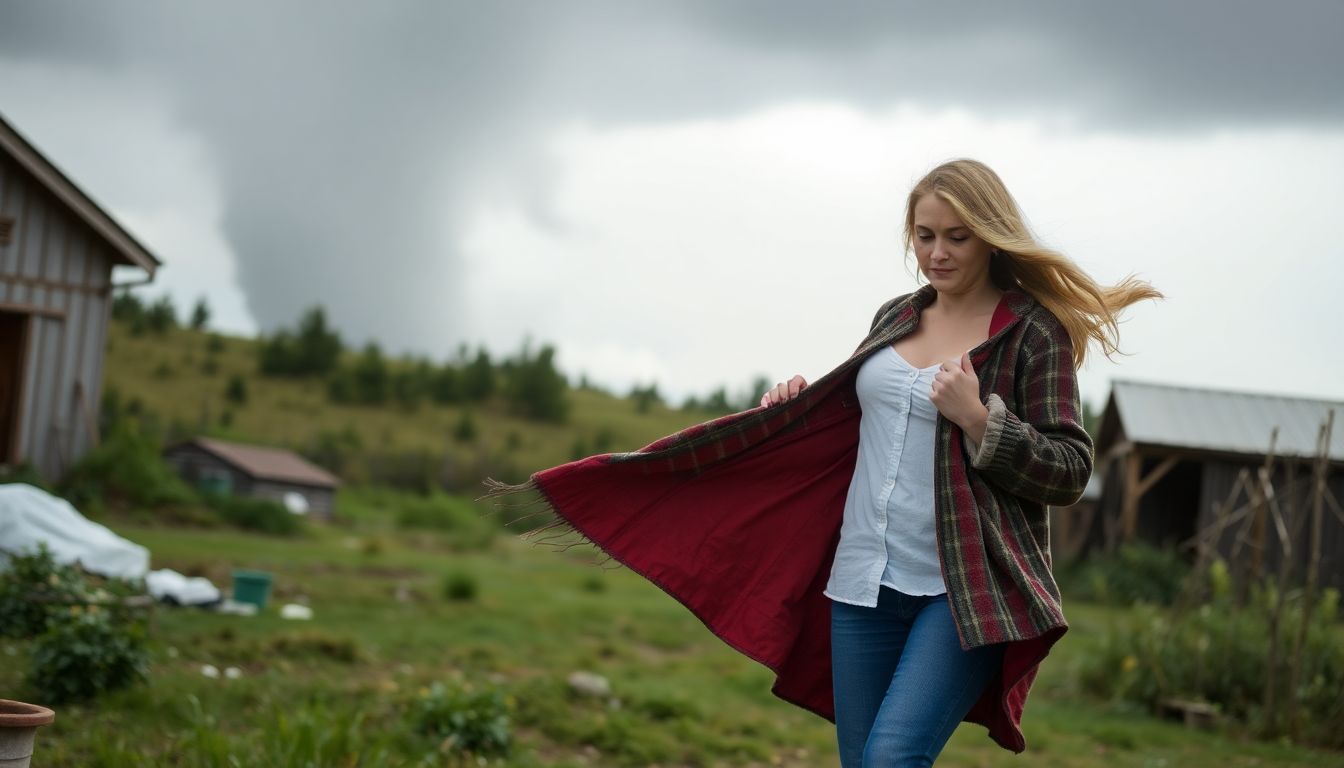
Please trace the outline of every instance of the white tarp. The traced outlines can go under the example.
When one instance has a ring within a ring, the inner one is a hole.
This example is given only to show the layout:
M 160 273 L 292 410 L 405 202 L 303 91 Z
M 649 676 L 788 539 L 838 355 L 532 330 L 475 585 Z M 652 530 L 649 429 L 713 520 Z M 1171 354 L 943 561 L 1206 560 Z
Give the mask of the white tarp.
M 57 563 L 70 563 L 78 560 L 86 570 L 108 576 L 126 579 L 143 579 L 148 571 L 150 554 L 147 549 L 122 538 L 103 526 L 85 518 L 65 500 L 26 484 L 0 484 L 0 566 L 6 561 L 9 554 L 29 554 L 36 551 L 39 543 L 45 542 Z
M 219 602 L 222 596 L 220 590 L 204 577 L 187 577 L 171 569 L 162 569 L 149 572 L 145 578 L 146 589 L 157 600 L 170 599 L 174 602 L 183 605 L 206 605 Z

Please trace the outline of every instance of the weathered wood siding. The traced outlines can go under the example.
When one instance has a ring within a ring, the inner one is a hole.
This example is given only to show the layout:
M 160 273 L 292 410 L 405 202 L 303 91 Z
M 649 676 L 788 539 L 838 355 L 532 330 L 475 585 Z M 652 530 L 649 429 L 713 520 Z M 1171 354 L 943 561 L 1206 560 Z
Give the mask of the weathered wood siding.
M 21 379 L 13 461 L 29 461 L 47 478 L 58 478 L 95 443 L 107 325 L 110 315 L 111 273 L 114 256 L 109 245 L 16 162 L 0 152 L 0 215 L 14 219 L 11 243 L 0 246 L 0 311 L 21 313 L 29 317 L 24 370 Z
M 165 461 L 174 468 L 182 479 L 194 488 L 200 489 L 210 485 L 214 478 L 226 477 L 231 492 L 240 495 L 251 495 L 252 481 L 250 477 L 215 455 L 197 446 L 190 444 L 184 444 L 167 449 L 164 453 Z

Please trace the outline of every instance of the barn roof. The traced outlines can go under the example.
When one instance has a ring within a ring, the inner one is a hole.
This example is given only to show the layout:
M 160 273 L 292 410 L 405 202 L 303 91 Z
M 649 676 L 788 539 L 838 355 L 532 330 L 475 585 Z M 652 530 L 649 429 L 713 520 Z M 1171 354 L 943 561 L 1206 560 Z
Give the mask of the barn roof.
M 1120 380 L 1113 383 L 1107 411 L 1114 410 L 1125 438 L 1135 443 L 1239 454 L 1263 455 L 1267 452 L 1272 428 L 1279 427 L 1275 455 L 1308 457 L 1315 455 L 1319 428 L 1332 408 L 1336 413 L 1329 452 L 1332 460 L 1344 461 L 1344 402 L 1198 388 Z M 1104 426 L 1101 443 L 1108 443 L 1115 438 Z
M 253 478 L 310 486 L 329 487 L 333 488 L 341 484 L 335 476 L 288 450 L 235 443 L 209 438 L 199 437 L 183 443 L 195 445 L 225 461 Z
M 100 236 L 110 244 L 121 262 L 141 268 L 152 276 L 160 262 L 148 249 L 126 230 L 101 207 L 0 115 L 0 150 L 13 159 Z

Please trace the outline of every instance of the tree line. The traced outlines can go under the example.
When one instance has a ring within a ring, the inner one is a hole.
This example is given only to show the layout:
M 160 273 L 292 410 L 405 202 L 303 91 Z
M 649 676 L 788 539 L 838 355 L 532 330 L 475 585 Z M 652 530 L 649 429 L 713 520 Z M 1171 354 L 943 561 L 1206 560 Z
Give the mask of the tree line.
M 413 410 L 423 403 L 470 405 L 498 396 L 517 415 L 536 421 L 563 423 L 569 414 L 568 381 L 555 365 L 555 346 L 546 344 L 535 347 L 528 339 L 516 354 L 497 360 L 482 346 L 471 353 L 465 344 L 459 346 L 455 358 L 438 364 L 424 357 L 392 359 L 372 340 L 358 349 L 349 349 L 339 333 L 329 324 L 324 308 L 318 304 L 305 311 L 294 328 L 283 327 L 257 338 L 257 372 L 264 377 L 308 378 L 325 381 L 327 398 L 332 403 L 376 406 L 393 405 Z M 161 334 L 179 326 L 176 311 L 168 295 L 148 303 L 128 291 L 114 296 L 112 315 L 117 320 L 126 323 L 133 335 Z M 204 299 L 198 301 L 189 318 L 189 326 L 204 331 L 211 315 Z M 231 385 L 230 399 L 245 399 L 242 385 Z
M 513 413 L 535 421 L 565 423 L 569 412 L 570 382 L 555 366 L 556 348 L 546 343 L 535 348 L 528 339 L 514 355 L 495 360 L 483 346 L 473 352 L 461 344 L 453 358 L 438 364 L 426 358 L 390 359 L 375 341 L 353 350 L 330 325 L 322 305 L 307 309 L 294 327 L 283 327 L 257 338 L 258 371 L 262 376 L 324 379 L 330 403 L 374 406 L 393 405 L 413 410 L 425 401 L 441 405 L 472 405 L 500 396 Z M 634 385 L 627 395 L 637 412 L 645 413 L 655 406 L 678 407 L 685 411 L 725 414 L 754 408 L 771 382 L 758 375 L 742 391 L 732 392 L 722 385 L 703 396 L 690 395 L 678 406 L 672 406 L 653 383 Z M 113 317 L 126 323 L 133 334 L 162 333 L 179 326 L 175 307 L 167 295 L 148 303 L 127 290 L 114 296 Z M 197 300 L 186 323 L 195 330 L 206 330 L 211 314 L 205 299 Z M 229 399 L 237 403 L 246 399 L 245 384 L 231 381 Z M 577 388 L 605 391 L 582 375 Z

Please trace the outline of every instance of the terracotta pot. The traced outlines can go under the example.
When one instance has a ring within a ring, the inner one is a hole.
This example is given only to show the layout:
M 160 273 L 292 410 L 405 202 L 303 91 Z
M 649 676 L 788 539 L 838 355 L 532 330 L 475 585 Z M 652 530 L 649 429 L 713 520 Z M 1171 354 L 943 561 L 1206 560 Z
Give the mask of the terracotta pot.
M 54 721 L 55 714 L 52 710 L 39 706 L 10 700 L 0 699 L 0 768 L 28 768 L 30 764 L 35 734 L 38 727 L 50 724 Z

